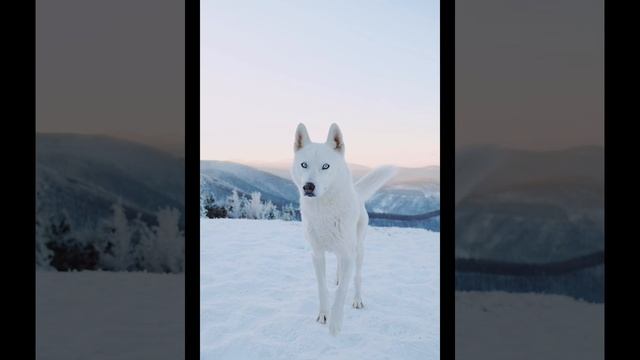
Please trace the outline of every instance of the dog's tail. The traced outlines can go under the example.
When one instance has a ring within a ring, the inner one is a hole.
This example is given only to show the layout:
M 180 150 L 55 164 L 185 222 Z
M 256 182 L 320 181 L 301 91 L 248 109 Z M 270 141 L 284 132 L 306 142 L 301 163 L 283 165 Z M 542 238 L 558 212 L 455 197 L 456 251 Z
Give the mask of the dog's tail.
M 383 185 L 396 175 L 398 171 L 396 167 L 387 165 L 376 168 L 358 180 L 355 184 L 355 189 L 362 202 L 366 201 L 374 195 L 376 191 L 380 189 Z

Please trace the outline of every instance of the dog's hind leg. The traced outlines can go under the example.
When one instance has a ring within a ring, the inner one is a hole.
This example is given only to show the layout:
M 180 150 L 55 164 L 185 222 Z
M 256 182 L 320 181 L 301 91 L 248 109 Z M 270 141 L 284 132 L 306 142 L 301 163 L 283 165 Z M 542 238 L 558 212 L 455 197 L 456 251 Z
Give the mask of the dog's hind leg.
M 364 306 L 361 295 L 362 273 L 362 268 L 364 247 L 363 245 L 366 229 L 366 225 L 358 227 L 357 240 L 356 250 L 355 269 L 354 285 L 355 289 L 355 294 L 353 302 L 353 307 L 357 309 L 363 308 Z
M 325 259 L 325 255 L 324 251 L 318 251 L 314 250 L 312 257 L 318 285 L 319 303 L 319 312 L 318 316 L 316 320 L 322 324 L 325 324 L 327 320 L 328 308 L 328 291 L 326 281 Z
M 331 311 L 329 322 L 330 333 L 333 335 L 337 335 L 341 329 L 343 318 L 344 304 L 350 281 L 353 271 L 353 254 L 340 254 L 338 257 L 338 262 L 340 262 L 340 283 L 336 291 L 335 299 Z

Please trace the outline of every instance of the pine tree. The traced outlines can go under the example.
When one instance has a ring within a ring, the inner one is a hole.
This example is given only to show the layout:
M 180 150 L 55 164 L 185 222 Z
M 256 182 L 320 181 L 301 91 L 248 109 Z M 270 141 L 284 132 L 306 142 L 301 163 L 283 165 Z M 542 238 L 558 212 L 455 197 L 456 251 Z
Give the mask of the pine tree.
M 207 218 L 226 218 L 228 214 L 226 208 L 222 206 L 217 205 L 214 198 L 210 194 L 206 199 L 204 203 L 205 214 Z
M 53 253 L 47 246 L 48 238 L 46 235 L 46 228 L 49 223 L 47 215 L 46 215 L 41 202 L 41 192 L 36 190 L 36 209 L 35 228 L 36 268 L 43 270 L 47 270 L 51 269 L 51 261 L 53 257 Z
M 41 234 L 46 248 L 50 250 L 51 257 L 49 262 L 52 268 L 61 271 L 95 269 L 99 260 L 99 255 L 95 248 L 92 244 L 82 243 L 78 238 L 78 232 L 74 231 L 67 212 L 63 209 L 49 215 L 44 224 L 44 230 Z
M 273 220 L 274 219 L 278 219 L 280 218 L 280 214 L 277 208 L 271 201 L 267 201 L 264 205 L 264 218 Z
M 234 189 L 231 194 L 227 197 L 226 206 L 227 211 L 230 218 L 239 218 L 243 217 L 244 213 L 243 204 L 243 199 L 239 196 L 237 191 Z
M 261 219 L 265 218 L 265 209 L 264 205 L 261 201 L 261 192 L 252 192 L 250 198 L 247 203 L 247 217 L 251 219 Z
M 113 247 L 112 249 L 113 263 L 114 269 L 123 271 L 127 269 L 130 264 L 130 244 L 132 235 L 122 202 L 119 200 L 118 202 L 113 204 L 112 207 L 113 214 L 111 226 L 112 226 L 112 232 L 110 238 Z
M 180 213 L 178 209 L 166 207 L 157 212 L 158 225 L 153 229 L 155 236 L 155 249 L 153 259 L 153 268 L 160 269 L 165 272 L 177 273 L 183 271 L 184 265 L 184 234 L 180 231 L 179 226 Z
M 291 221 L 296 220 L 296 211 L 293 205 L 294 204 L 289 203 L 283 207 L 282 212 L 281 219 L 287 221 Z
M 135 269 L 153 271 L 152 266 L 147 262 L 150 255 L 153 251 L 155 240 L 155 236 L 152 230 L 148 226 L 146 222 L 142 220 L 142 214 L 138 213 L 138 216 L 133 221 L 131 225 L 132 233 L 132 245 L 133 249 L 132 254 L 132 265 Z
M 206 194 L 201 188 L 200 195 L 200 217 L 206 217 L 206 210 L 205 208 L 208 197 L 210 197 L 210 194 Z

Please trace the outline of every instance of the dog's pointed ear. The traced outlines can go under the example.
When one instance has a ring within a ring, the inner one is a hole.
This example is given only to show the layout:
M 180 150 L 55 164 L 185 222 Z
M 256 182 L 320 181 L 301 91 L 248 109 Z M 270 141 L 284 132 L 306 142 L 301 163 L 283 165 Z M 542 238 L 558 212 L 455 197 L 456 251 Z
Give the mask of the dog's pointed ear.
M 331 126 L 327 137 L 326 144 L 330 146 L 335 150 L 344 155 L 344 139 L 340 129 L 336 123 L 333 123 Z
M 307 130 L 304 124 L 300 123 L 297 127 L 295 135 L 294 146 L 294 152 L 296 152 L 301 149 L 305 146 L 310 143 L 310 138 L 309 138 Z

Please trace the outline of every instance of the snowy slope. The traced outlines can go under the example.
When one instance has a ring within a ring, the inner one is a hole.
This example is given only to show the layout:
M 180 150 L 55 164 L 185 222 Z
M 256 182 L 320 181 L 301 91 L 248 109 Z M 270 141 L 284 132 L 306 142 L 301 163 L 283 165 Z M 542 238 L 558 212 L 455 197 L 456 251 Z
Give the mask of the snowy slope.
M 291 203 L 297 203 L 299 195 L 293 182 L 288 178 L 284 178 L 247 166 L 230 162 L 207 160 L 200 160 L 200 185 L 201 191 L 205 194 L 210 194 L 219 201 L 223 201 L 230 195 L 233 190 L 237 190 L 242 195 L 246 196 L 255 191 L 261 192 L 263 200 L 268 200 L 279 206 Z
M 134 359 L 175 360 L 184 359 L 185 306 L 184 299 L 185 286 L 183 274 L 162 274 L 83 271 L 79 272 L 36 272 L 36 359 L 72 359 L 115 360 Z
M 371 199 L 366 203 L 367 210 L 371 212 L 382 213 L 387 213 L 407 215 L 412 215 L 426 213 L 440 208 L 440 190 L 438 184 L 405 184 L 389 185 L 384 187 L 373 195 Z
M 316 282 L 310 255 L 310 247 L 303 237 L 301 222 L 293 222 L 232 219 L 201 219 L 201 359 L 439 359 L 439 234 L 421 229 L 370 227 L 366 241 L 363 271 L 363 297 L 365 308 L 357 311 L 346 305 L 342 332 L 336 338 L 330 335 L 327 326 L 316 322 L 318 303 Z M 328 279 L 333 280 L 335 275 L 335 256 L 329 255 L 327 266 Z M 353 287 L 351 282 L 348 298 L 353 297 Z M 332 298 L 335 286 L 328 284 Z
M 604 304 L 595 304 L 578 301 L 566 296 L 533 294 L 513 294 L 501 292 L 456 292 L 455 305 L 456 359 L 461 360 L 489 359 L 496 360 L 532 360 L 536 359 L 557 360 L 574 359 L 589 360 L 604 359 Z

